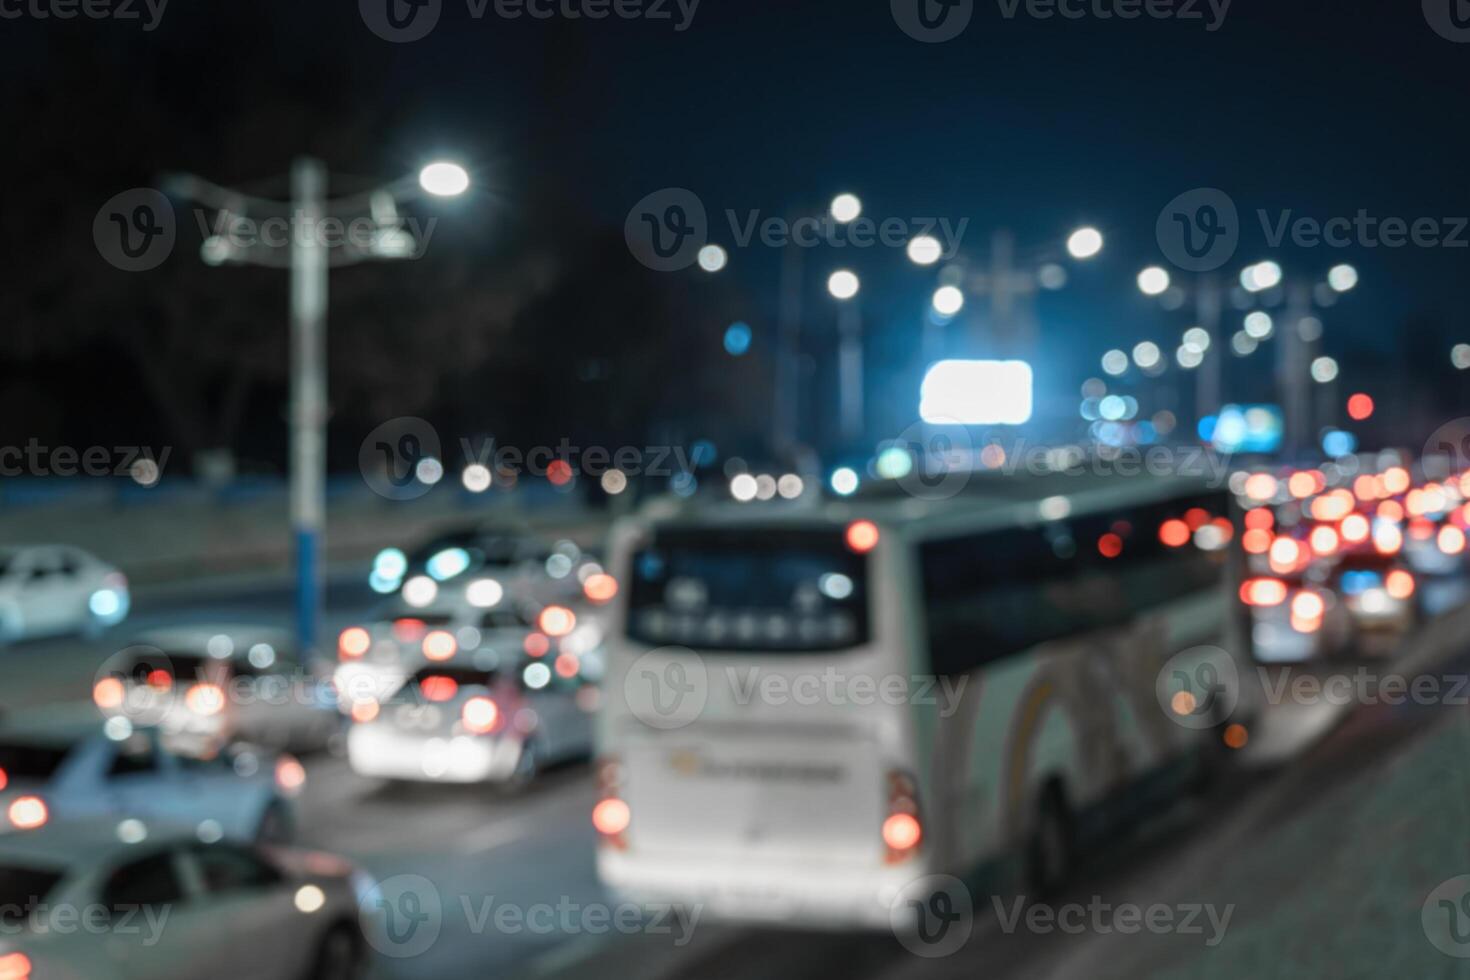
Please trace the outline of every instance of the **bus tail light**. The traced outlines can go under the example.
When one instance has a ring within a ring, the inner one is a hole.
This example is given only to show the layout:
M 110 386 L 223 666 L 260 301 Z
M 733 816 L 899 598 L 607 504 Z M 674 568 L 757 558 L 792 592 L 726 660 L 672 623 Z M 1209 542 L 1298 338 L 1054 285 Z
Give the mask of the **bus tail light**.
M 923 838 L 923 829 L 919 811 L 916 784 L 911 776 L 899 770 L 891 770 L 888 775 L 888 794 L 887 813 L 880 830 L 886 850 L 885 862 L 889 864 L 897 864 L 916 855 Z
M 591 818 L 601 842 L 619 850 L 625 850 L 627 846 L 625 832 L 631 821 L 631 812 L 629 806 L 621 797 L 623 769 L 617 757 L 604 757 L 598 761 L 596 768 L 599 797 L 599 801 L 592 810 Z

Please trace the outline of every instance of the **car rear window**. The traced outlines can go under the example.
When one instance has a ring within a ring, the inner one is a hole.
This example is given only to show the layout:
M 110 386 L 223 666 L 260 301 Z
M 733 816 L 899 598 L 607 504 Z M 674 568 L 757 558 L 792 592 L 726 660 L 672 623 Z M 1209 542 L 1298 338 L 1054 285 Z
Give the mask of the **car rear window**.
M 7 865 L 0 865 L 0 922 L 11 923 L 20 923 L 28 919 L 39 906 L 43 906 L 47 897 L 63 877 L 63 871 L 55 869 Z
M 634 556 L 627 632 L 631 638 L 650 644 L 677 644 L 697 649 L 744 651 L 816 652 L 843 649 L 864 643 L 868 637 L 866 558 L 847 549 L 841 528 L 807 530 L 693 529 L 662 530 Z
M 5 774 L 7 782 L 18 780 L 48 780 L 59 769 L 71 750 L 71 745 L 43 745 L 14 742 L 0 743 L 0 770 Z

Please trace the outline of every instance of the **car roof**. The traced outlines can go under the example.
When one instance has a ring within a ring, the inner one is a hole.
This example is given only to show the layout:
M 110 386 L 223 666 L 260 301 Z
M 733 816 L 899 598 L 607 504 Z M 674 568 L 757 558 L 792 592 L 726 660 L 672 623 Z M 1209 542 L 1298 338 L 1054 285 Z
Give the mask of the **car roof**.
M 294 655 L 297 648 L 291 632 L 284 628 L 263 624 L 219 623 L 201 623 L 151 629 L 134 636 L 131 644 L 156 647 L 165 651 L 191 652 L 206 655 L 209 641 L 220 634 L 230 638 L 233 648 L 230 658 L 243 658 L 256 643 L 264 643 L 273 647 L 278 654 Z
M 128 818 L 90 818 L 57 819 L 38 829 L 0 835 L 0 863 L 31 867 L 44 864 L 55 870 L 87 869 L 116 862 L 136 852 L 140 857 L 161 846 L 170 847 L 198 841 L 197 833 L 187 826 L 156 821 L 142 821 L 147 832 L 146 837 L 137 843 L 125 843 L 119 836 L 119 824 Z

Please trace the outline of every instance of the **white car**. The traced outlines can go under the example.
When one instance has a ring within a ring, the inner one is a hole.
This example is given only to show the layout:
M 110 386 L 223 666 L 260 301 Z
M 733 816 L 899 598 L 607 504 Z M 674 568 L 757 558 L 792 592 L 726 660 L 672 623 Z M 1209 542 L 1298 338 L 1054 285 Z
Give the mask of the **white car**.
M 348 862 L 332 855 L 200 839 L 190 828 L 138 820 L 59 822 L 32 834 L 0 838 L 0 978 L 24 980 L 229 980 L 267 977 L 348 979 L 362 975 L 366 949 L 358 915 L 360 903 L 370 897 L 371 882 Z
M 76 633 L 95 634 L 126 619 L 131 604 L 127 578 L 114 567 L 81 549 L 67 545 L 31 545 L 0 548 L 0 644 L 29 638 Z
M 322 749 L 342 728 L 328 664 L 302 662 L 291 634 L 277 628 L 234 624 L 205 624 L 149 631 L 109 661 L 94 687 L 94 700 L 105 713 L 137 717 L 159 724 L 175 745 L 184 751 L 210 753 L 231 741 L 239 740 L 301 752 Z
M 494 608 L 480 609 L 463 602 L 441 602 L 429 608 L 415 609 L 393 604 L 372 622 L 343 630 L 338 639 L 339 664 L 333 678 L 342 711 L 349 712 L 355 704 L 383 701 L 401 688 L 411 674 L 425 664 L 448 662 L 470 663 L 490 670 L 522 656 L 529 636 L 533 633 L 538 607 L 503 599 Z
M 168 749 L 156 728 L 135 727 L 120 717 L 104 723 L 90 704 L 82 703 L 34 710 L 6 718 L 0 729 L 0 835 L 34 830 L 56 820 L 98 816 L 165 819 L 203 828 L 222 837 L 246 840 L 286 840 L 295 822 L 291 799 L 304 785 L 305 772 L 295 759 L 240 745 L 207 760 L 177 755 Z
M 519 785 L 528 782 L 543 765 L 591 755 L 591 700 L 577 697 L 579 685 L 554 679 L 547 665 L 538 662 L 529 683 L 523 670 L 491 670 L 463 664 L 433 664 L 421 668 L 393 698 L 357 714 L 347 739 L 349 764 L 360 775 L 391 780 L 466 783 L 486 782 Z

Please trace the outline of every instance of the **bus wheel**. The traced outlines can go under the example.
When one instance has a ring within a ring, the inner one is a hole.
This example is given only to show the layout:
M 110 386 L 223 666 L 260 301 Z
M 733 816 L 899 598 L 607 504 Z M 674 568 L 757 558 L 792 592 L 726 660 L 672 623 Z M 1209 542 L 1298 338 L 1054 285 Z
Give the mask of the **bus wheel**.
M 1046 789 L 1041 799 L 1034 831 L 1028 847 L 1027 862 L 1028 884 L 1034 896 L 1046 897 L 1056 894 L 1070 876 L 1076 857 L 1076 849 L 1073 822 L 1063 793 L 1059 786 L 1053 784 Z

